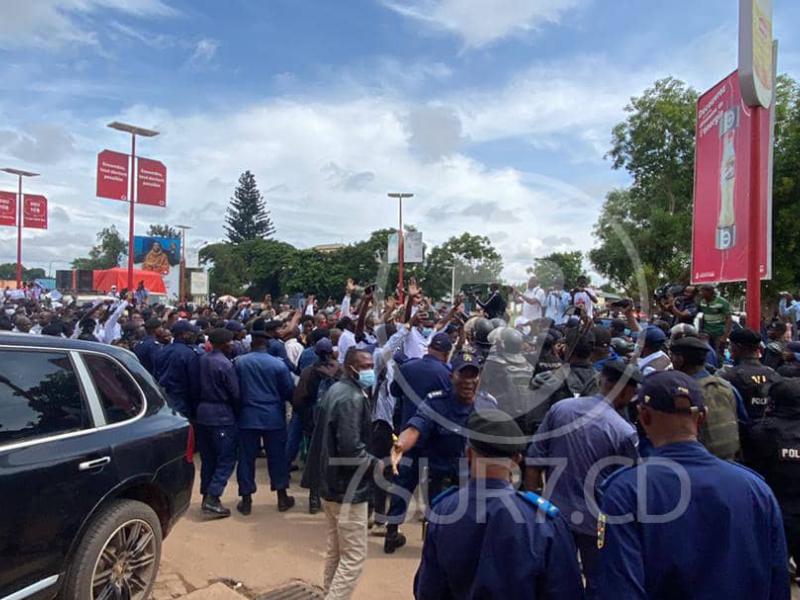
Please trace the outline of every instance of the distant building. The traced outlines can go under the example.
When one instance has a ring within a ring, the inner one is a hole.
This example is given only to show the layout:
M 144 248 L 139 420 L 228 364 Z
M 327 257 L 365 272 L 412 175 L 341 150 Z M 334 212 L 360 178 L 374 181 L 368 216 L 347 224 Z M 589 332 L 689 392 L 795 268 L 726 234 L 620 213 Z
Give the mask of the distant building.
M 311 248 L 322 253 L 331 253 L 341 249 L 345 248 L 346 245 L 341 243 L 333 243 L 329 244 L 323 244 L 317 245 Z

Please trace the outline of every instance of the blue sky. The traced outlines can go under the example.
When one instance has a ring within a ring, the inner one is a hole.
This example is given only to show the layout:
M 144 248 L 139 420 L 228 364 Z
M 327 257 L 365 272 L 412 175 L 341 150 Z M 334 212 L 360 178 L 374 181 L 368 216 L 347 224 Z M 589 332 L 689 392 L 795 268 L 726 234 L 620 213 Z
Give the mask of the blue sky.
M 385 198 L 386 191 L 403 189 L 418 194 L 407 206 L 406 220 L 422 229 L 429 244 L 466 231 L 488 235 L 505 256 L 507 279 L 520 279 L 533 258 L 553 250 L 590 249 L 591 229 L 606 192 L 627 182 L 604 158 L 613 125 L 624 117 L 624 104 L 657 79 L 670 74 L 704 90 L 736 67 L 737 2 L 730 0 L 656 2 L 635 0 L 196 0 L 0 0 L 0 163 L 42 172 L 29 188 L 51 198 L 51 230 L 26 233 L 26 264 L 47 264 L 87 252 L 99 228 L 113 223 L 127 232 L 125 205 L 94 197 L 95 155 L 104 148 L 126 151 L 129 141 L 104 126 L 117 118 L 160 130 L 162 135 L 139 145 L 142 155 L 160 159 L 169 167 L 168 209 L 139 208 L 138 231 L 155 222 L 191 223 L 189 247 L 222 238 L 222 214 L 241 170 L 252 169 L 265 195 L 281 238 L 298 246 L 363 239 L 370 231 L 395 224 L 394 206 Z M 800 21 L 800 2 L 775 0 L 775 35 L 780 41 L 779 70 L 800 78 L 800 48 L 791 28 Z M 0 262 L 14 259 L 14 231 L 0 229 Z M 13 178 L 0 179 L 0 189 L 13 189 Z

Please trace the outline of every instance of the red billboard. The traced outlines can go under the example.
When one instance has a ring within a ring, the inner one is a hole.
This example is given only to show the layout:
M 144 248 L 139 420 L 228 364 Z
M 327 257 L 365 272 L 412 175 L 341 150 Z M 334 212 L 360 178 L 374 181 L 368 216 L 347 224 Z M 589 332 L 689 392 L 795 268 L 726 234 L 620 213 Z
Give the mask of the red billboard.
M 17 209 L 16 204 L 17 194 L 13 192 L 8 192 L 0 191 L 0 226 L 16 226 L 17 222 Z
M 23 204 L 23 226 L 26 228 L 47 229 L 48 225 L 47 204 L 47 198 L 40 195 L 31 195 L 25 194 Z
M 165 207 L 166 203 L 166 168 L 164 164 L 159 161 L 143 158 L 137 158 L 137 191 L 136 200 L 138 204 L 142 204 Z
M 98 154 L 97 169 L 97 187 L 96 196 L 110 199 L 126 201 L 128 199 L 129 169 L 129 155 L 115 152 L 108 150 L 104 150 Z
M 743 281 L 747 279 L 747 257 L 751 251 L 749 244 L 751 143 L 752 127 L 761 127 L 762 176 L 763 184 L 759 200 L 762 227 L 761 246 L 758 250 L 760 258 L 760 275 L 763 280 L 771 277 L 771 163 L 769 159 L 772 140 L 771 112 L 775 109 L 760 111 L 761 118 L 756 123 L 752 117 L 753 111 L 741 98 L 738 73 L 734 72 L 699 98 L 697 108 L 691 279 L 693 283 L 709 283 Z

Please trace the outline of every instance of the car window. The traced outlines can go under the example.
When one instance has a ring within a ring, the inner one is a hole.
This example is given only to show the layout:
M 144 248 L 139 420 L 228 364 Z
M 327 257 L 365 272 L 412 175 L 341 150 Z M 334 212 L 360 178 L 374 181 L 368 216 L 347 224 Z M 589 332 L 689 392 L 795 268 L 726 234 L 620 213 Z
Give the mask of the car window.
M 141 392 L 134 380 L 118 363 L 104 356 L 93 354 L 84 354 L 83 358 L 93 379 L 106 419 L 107 423 L 117 423 L 137 416 L 142 409 L 143 401 Z
M 82 396 L 78 379 L 68 354 L 63 352 L 41 351 L 0 350 L 0 444 L 22 441 L 89 428 L 91 424 L 88 409 Z

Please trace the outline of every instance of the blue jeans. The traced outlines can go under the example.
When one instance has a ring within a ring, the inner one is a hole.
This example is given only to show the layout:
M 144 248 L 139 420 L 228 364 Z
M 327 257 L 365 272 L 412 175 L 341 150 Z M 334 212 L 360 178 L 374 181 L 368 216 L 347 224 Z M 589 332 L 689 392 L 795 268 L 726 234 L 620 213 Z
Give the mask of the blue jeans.
M 210 426 L 197 424 L 195 428 L 197 445 L 201 458 L 201 495 L 222 496 L 225 487 L 236 465 L 237 455 L 237 426 Z
M 251 495 L 256 493 L 255 464 L 261 441 L 263 440 L 267 455 L 267 466 L 272 490 L 286 490 L 289 486 L 289 464 L 286 458 L 287 432 L 286 427 L 274 430 L 265 430 L 243 429 L 239 430 L 239 461 L 237 469 L 237 478 L 240 496 Z

